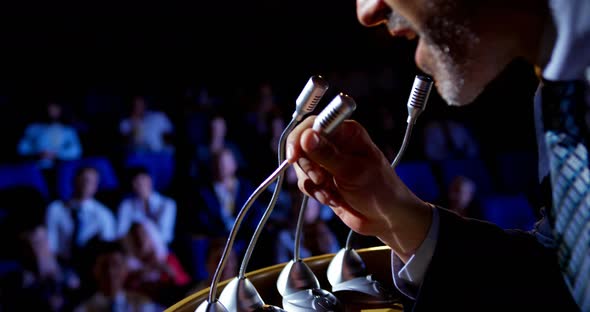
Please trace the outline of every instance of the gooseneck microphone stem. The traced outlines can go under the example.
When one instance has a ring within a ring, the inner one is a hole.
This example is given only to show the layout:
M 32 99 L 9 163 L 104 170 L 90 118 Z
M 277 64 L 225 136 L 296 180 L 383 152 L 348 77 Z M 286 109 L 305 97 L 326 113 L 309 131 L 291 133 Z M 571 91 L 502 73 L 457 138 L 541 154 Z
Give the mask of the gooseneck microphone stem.
M 305 210 L 307 207 L 309 196 L 308 196 L 304 194 L 302 199 L 301 206 L 298 217 L 296 228 L 294 244 L 294 254 L 293 259 L 294 261 L 298 261 L 302 258 L 300 256 L 301 236 L 302 232 L 304 223 L 305 214 Z
M 346 240 L 345 247 L 348 250 L 352 249 L 352 239 L 354 235 L 353 235 L 355 232 L 351 230 L 350 230 Z
M 413 128 L 419 116 L 424 110 L 430 94 L 432 86 L 432 80 L 429 76 L 417 75 L 414 81 L 407 105 L 408 111 L 407 124 L 403 140 L 400 148 L 390 166 L 394 170 L 401 160 L 406 150 L 409 143 Z M 351 228 L 347 239 L 345 249 L 351 249 L 351 238 L 354 232 Z
M 394 169 L 398 165 L 406 150 L 409 143 L 413 128 L 414 124 L 414 122 L 409 122 L 407 125 L 401 147 L 392 163 L 391 164 L 391 168 Z
M 214 273 L 208 296 L 208 302 L 212 302 L 216 301 L 217 291 L 217 287 L 221 274 L 226 264 L 227 260 L 232 248 L 240 226 L 245 216 L 249 209 L 262 192 L 267 189 L 269 185 L 273 183 L 277 178 L 281 174 L 289 167 L 290 163 L 287 161 L 283 161 L 279 167 L 258 187 L 248 199 L 240 211 L 237 216 L 222 254 L 222 256 L 217 268 Z
M 278 176 L 276 184 L 271 199 L 263 216 L 259 222 L 248 246 L 241 264 L 238 276 L 240 278 L 244 278 L 251 256 L 264 227 L 271 215 L 280 193 L 284 179 L 284 172 L 281 172 Z M 284 163 L 286 140 L 289 134 L 297 124 L 297 119 L 293 118 L 282 133 L 279 140 L 278 147 L 278 164 Z

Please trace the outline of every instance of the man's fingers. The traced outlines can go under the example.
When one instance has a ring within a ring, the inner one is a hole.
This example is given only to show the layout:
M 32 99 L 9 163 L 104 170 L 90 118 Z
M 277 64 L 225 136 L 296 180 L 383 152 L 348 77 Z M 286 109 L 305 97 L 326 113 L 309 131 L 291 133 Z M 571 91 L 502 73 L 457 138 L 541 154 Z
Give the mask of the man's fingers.
M 300 144 L 301 135 L 305 129 L 311 128 L 316 117 L 317 116 L 310 116 L 305 119 L 296 127 L 291 131 L 287 139 L 286 146 L 287 156 L 287 160 L 291 163 L 296 161 L 302 156 L 302 152 Z

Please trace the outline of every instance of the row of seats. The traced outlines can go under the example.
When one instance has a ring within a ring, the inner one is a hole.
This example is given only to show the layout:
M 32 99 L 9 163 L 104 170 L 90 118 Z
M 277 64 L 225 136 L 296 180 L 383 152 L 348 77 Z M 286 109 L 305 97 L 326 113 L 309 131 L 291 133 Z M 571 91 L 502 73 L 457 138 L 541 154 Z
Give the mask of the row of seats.
M 528 152 L 507 152 L 498 155 L 491 161 L 485 161 L 480 158 L 450 159 L 435 162 L 429 161 L 410 161 L 402 162 L 396 167 L 396 171 L 402 181 L 416 194 L 421 198 L 430 202 L 436 202 L 444 197 L 446 189 L 454 177 L 461 175 L 469 178 L 475 182 L 482 209 L 482 218 L 486 220 L 497 224 L 503 228 L 531 229 L 536 219 L 536 215 L 529 198 L 537 195 L 537 163 L 535 154 Z
M 497 155 L 492 162 L 487 162 L 480 158 L 449 159 L 440 161 L 402 161 L 395 169 L 400 178 L 418 195 L 425 200 L 431 201 L 439 199 L 442 194 L 442 190 L 447 187 L 454 177 L 461 175 L 468 177 L 476 183 L 479 196 L 483 196 L 500 193 L 505 194 L 516 194 L 533 192 L 537 184 L 537 177 L 536 156 L 529 152 L 508 152 Z
M 56 195 L 61 199 L 67 200 L 71 197 L 73 190 L 73 179 L 78 169 L 85 166 L 91 166 L 97 169 L 100 175 L 99 191 L 111 191 L 119 188 L 121 182 L 114 165 L 109 158 L 101 156 L 91 156 L 80 159 L 60 162 L 57 166 L 55 171 Z M 40 168 L 33 162 L 21 162 L 12 164 L 0 164 L 0 189 L 23 186 L 32 187 L 39 191 L 45 198 L 49 198 L 49 186 Z M 122 164 L 123 168 L 130 168 L 140 166 L 147 168 L 152 176 L 154 182 L 154 186 L 157 190 L 161 191 L 169 187 L 172 181 L 175 170 L 175 160 L 173 154 L 129 153 L 124 159 Z

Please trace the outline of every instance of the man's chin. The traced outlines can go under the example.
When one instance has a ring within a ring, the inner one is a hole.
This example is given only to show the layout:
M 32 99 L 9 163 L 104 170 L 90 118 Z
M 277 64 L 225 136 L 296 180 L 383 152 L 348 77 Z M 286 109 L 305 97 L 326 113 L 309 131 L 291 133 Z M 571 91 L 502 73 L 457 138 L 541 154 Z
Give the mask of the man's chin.
M 442 82 L 436 81 L 434 82 L 438 92 L 445 102 L 450 106 L 464 106 L 474 102 L 481 92 L 478 92 L 474 90 L 470 90 L 464 86 L 460 83 L 454 83 L 449 80 L 443 80 Z

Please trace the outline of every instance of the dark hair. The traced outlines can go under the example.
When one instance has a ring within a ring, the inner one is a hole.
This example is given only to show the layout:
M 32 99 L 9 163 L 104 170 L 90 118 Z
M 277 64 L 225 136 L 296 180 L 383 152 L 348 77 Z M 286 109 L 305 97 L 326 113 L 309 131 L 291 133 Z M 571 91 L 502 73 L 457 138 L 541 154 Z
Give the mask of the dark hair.
M 84 249 L 89 261 L 88 265 L 92 265 L 95 263 L 99 256 L 107 254 L 115 253 L 119 253 L 124 254 L 125 252 L 124 246 L 120 240 L 108 241 L 103 240 L 98 238 L 93 238 L 87 245 Z
M 83 173 L 88 170 L 92 170 L 96 172 L 99 176 L 100 174 L 98 170 L 98 169 L 92 166 L 79 166 L 81 167 L 77 168 L 74 176 L 76 180 L 81 176 L 82 176 Z
M 145 174 L 146 175 L 151 176 L 151 172 L 150 171 L 147 167 L 143 166 L 136 166 L 128 168 L 127 173 L 128 182 L 129 181 L 131 181 L 141 174 Z

